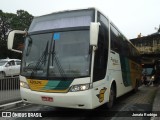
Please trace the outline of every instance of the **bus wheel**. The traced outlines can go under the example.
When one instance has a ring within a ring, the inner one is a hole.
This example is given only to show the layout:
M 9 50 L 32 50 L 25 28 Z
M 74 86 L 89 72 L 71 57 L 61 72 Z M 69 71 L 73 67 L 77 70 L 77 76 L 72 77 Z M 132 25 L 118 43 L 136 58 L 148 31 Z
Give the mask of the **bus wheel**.
M 111 109 L 114 104 L 116 97 L 116 93 L 115 88 L 112 84 L 110 91 L 109 100 L 110 101 L 106 103 L 108 109 L 109 108 L 110 110 L 110 107 Z

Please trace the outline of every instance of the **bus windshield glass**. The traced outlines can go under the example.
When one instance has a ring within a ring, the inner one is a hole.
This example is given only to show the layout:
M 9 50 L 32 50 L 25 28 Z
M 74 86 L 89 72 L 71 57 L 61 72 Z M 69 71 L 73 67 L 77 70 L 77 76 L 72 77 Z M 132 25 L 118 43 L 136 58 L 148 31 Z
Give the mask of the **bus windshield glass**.
M 26 38 L 25 44 L 25 48 L 23 53 L 22 70 L 21 74 L 27 77 L 40 78 L 52 78 L 50 79 L 59 78 L 71 78 L 84 77 L 89 76 L 90 70 L 90 59 L 91 57 L 89 53 L 89 29 L 87 30 L 77 30 L 56 32 L 41 34 L 31 35 Z

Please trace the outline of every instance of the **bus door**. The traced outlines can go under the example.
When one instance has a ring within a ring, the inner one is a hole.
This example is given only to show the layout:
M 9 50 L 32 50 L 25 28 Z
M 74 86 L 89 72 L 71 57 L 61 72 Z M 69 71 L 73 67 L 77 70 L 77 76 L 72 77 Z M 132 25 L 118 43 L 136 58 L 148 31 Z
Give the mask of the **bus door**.
M 106 101 L 106 97 L 105 95 L 107 86 L 106 88 L 106 82 L 105 78 L 106 74 L 108 55 L 108 41 L 106 39 L 108 38 L 106 34 L 106 32 L 107 32 L 105 27 L 104 26 L 102 22 L 99 30 L 98 42 L 97 49 L 93 52 L 95 52 L 94 60 L 93 75 L 93 88 L 92 97 L 93 103 L 93 107 L 96 107 L 102 104 Z

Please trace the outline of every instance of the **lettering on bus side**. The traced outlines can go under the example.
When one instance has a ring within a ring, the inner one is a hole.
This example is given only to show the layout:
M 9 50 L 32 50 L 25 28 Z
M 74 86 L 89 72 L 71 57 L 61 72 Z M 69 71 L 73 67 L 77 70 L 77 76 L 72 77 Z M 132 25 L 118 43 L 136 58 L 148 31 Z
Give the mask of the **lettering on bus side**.
M 104 94 L 107 88 L 104 87 L 104 88 L 100 90 L 99 94 L 97 94 L 97 96 L 99 99 L 99 101 L 100 103 L 104 101 Z
M 41 81 L 38 81 L 30 80 L 30 84 L 42 84 Z
M 118 60 L 111 57 L 111 62 L 112 60 L 113 65 L 119 65 L 119 64 Z

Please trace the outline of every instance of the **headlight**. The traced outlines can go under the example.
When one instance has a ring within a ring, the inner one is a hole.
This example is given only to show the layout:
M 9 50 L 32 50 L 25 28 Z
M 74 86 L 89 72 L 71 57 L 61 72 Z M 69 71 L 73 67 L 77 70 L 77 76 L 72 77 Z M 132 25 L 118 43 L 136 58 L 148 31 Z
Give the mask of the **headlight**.
M 90 88 L 90 84 L 89 83 L 87 84 L 83 84 L 75 85 L 71 86 L 70 91 L 71 92 L 84 91 L 89 89 Z
M 20 81 L 20 86 L 24 88 L 28 88 L 29 90 L 29 87 L 27 83 L 26 82 Z
M 151 80 L 154 80 L 154 76 L 153 77 L 152 75 Z

